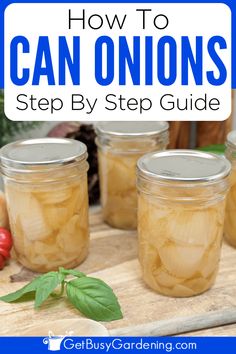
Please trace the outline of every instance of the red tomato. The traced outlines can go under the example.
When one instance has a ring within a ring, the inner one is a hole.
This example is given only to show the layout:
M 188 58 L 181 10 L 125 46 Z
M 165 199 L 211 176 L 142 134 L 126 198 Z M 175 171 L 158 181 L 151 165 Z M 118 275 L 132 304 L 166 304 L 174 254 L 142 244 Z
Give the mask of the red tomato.
M 4 268 L 5 264 L 5 259 L 0 253 L 0 270 L 2 270 Z
M 10 258 L 10 254 L 9 250 L 6 249 L 0 246 L 0 255 L 4 257 L 6 259 Z
M 0 248 L 4 248 L 6 250 L 10 251 L 12 247 L 12 238 L 11 234 L 8 230 L 4 228 L 0 228 Z
M 6 260 L 9 258 L 10 258 L 10 251 L 12 247 L 12 237 L 10 232 L 4 228 L 0 228 L 0 270 L 4 268 Z

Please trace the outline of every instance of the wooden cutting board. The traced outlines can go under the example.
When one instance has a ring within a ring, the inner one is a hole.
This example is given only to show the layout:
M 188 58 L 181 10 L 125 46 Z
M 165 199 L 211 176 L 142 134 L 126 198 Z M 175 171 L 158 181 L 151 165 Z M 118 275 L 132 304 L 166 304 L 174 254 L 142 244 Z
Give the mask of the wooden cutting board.
M 104 280 L 113 288 L 119 299 L 125 317 L 121 320 L 104 324 L 109 331 L 111 335 L 127 334 L 132 335 L 176 335 L 188 331 L 192 335 L 236 335 L 236 250 L 224 243 L 220 266 L 220 270 L 215 286 L 209 291 L 196 297 L 180 299 L 170 298 L 156 294 L 146 286 L 142 280 L 140 269 L 137 259 L 137 235 L 135 231 L 130 232 L 110 228 L 102 222 L 100 211 L 96 209 L 90 212 L 91 229 L 91 242 L 90 253 L 86 261 L 79 267 L 81 271 Z M 40 310 L 34 310 L 32 302 L 14 304 L 0 303 L 0 335 L 24 335 L 32 326 L 39 325 L 46 322 L 67 319 L 73 320 L 82 318 L 78 311 L 71 306 L 67 301 L 56 301 L 48 300 Z M 12 259 L 10 264 L 0 272 L 0 295 L 15 291 L 34 278 L 36 274 L 24 268 Z M 211 328 L 203 331 L 202 328 Z M 221 325 L 232 324 L 223 327 Z

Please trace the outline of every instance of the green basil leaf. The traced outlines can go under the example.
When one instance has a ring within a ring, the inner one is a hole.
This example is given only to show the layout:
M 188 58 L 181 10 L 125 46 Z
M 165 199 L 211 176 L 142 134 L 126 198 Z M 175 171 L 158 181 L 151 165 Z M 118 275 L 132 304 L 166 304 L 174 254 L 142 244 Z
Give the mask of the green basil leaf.
M 57 286 L 63 282 L 65 277 L 63 274 L 56 272 L 49 272 L 45 274 L 41 276 L 40 275 L 40 280 L 36 290 L 35 301 L 35 308 L 37 308 L 41 306 L 41 305 L 57 287 Z
M 23 302 L 26 295 L 27 294 L 31 294 L 32 296 L 32 293 L 35 294 L 35 292 L 40 281 L 39 277 L 37 277 L 31 282 L 22 288 L 14 292 L 4 296 L 0 297 L 0 300 L 8 303 L 13 302 L 20 301 L 21 299 Z
M 65 269 L 62 267 L 60 267 L 59 270 L 60 273 L 64 275 L 72 275 L 79 278 L 81 277 L 85 277 L 87 275 L 77 270 L 71 269 Z
M 32 301 L 35 299 L 35 291 L 30 292 L 25 294 L 20 298 L 16 300 L 15 299 L 15 303 L 19 303 L 23 302 Z
M 0 300 L 8 303 L 13 302 L 26 301 L 31 300 L 35 298 L 35 307 L 39 307 L 42 303 L 42 302 L 46 300 L 50 294 L 58 285 L 64 281 L 64 275 L 60 274 L 57 272 L 50 272 L 36 278 L 31 282 L 22 288 L 17 291 L 4 296 L 0 297 Z
M 66 289 L 69 300 L 79 311 L 87 317 L 97 321 L 111 321 L 121 319 L 123 316 L 117 298 L 112 290 L 106 283 L 99 279 L 90 277 L 81 277 L 83 278 L 74 279 L 67 283 L 67 289 Z

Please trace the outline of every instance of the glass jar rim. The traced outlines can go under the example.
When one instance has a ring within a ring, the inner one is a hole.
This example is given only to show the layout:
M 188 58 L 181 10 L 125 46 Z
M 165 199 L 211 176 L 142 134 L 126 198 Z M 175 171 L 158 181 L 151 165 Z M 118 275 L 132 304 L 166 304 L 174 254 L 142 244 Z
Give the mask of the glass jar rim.
M 165 132 L 170 128 L 168 122 L 162 121 L 110 121 L 108 122 L 100 122 L 96 124 L 95 129 L 98 136 L 102 136 L 114 138 L 134 139 L 144 137 L 154 137 L 159 135 Z
M 226 139 L 226 145 L 230 147 L 231 148 L 236 150 L 236 130 L 229 132 Z
M 158 183 L 171 183 L 169 182 L 181 183 L 181 187 L 184 184 L 189 187 L 196 183 L 202 183 L 206 184 L 219 182 L 228 176 L 231 171 L 231 163 L 225 158 L 221 156 L 204 152 L 193 150 L 166 150 L 159 152 L 153 152 L 146 154 L 139 159 L 137 163 L 137 172 L 139 177 Z
M 0 153 L 0 165 L 5 168 L 24 170 L 32 170 L 33 167 L 39 167 L 46 170 L 47 169 L 55 168 L 75 163 L 86 160 L 88 155 L 86 145 L 79 141 L 65 138 L 51 138 L 28 139 L 19 140 L 8 144 L 1 148 Z

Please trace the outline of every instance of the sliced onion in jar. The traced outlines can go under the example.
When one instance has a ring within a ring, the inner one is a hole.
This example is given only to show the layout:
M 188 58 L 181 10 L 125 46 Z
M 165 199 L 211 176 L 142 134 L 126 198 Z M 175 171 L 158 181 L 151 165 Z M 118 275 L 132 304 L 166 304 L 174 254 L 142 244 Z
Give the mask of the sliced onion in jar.
M 189 278 L 193 276 L 199 269 L 200 264 L 205 251 L 203 247 L 199 246 L 179 246 L 172 242 L 169 242 L 159 249 L 159 254 L 163 265 L 168 271 L 170 273 L 177 277 L 182 278 Z

